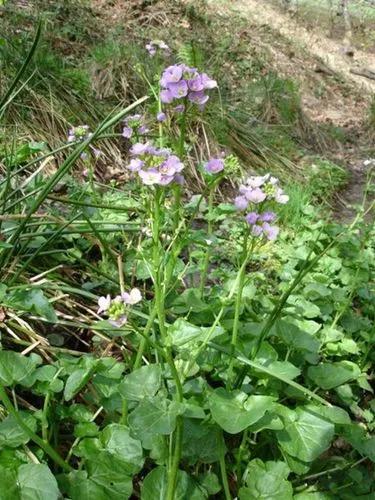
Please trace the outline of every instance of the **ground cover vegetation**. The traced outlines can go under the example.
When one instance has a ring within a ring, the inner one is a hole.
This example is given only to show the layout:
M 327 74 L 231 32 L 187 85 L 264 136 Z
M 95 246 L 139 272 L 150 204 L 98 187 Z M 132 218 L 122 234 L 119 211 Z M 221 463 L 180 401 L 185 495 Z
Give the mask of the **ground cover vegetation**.
M 374 304 L 374 251 L 372 158 L 365 158 L 367 176 L 362 201 L 348 222 L 337 221 L 330 215 L 335 193 L 349 181 L 346 169 L 328 152 L 346 139 L 347 131 L 314 123 L 303 113 L 297 84 L 267 69 L 267 54 L 256 54 L 250 59 L 242 44 L 217 34 L 218 23 L 203 9 L 174 2 L 166 10 L 155 2 L 137 3 L 128 40 L 118 45 L 110 32 L 105 37 L 87 4 L 49 3 L 39 24 L 34 12 L 12 9 L 7 1 L 4 9 L 8 30 L 0 45 L 3 60 L 0 105 L 1 130 L 0 301 L 0 499 L 206 499 L 371 499 L 374 493 L 373 462 L 375 458 L 373 377 Z M 165 23 L 165 12 L 196 30 L 168 36 L 173 27 Z M 371 138 L 371 108 L 363 135 Z M 237 72 L 248 84 L 239 86 Z

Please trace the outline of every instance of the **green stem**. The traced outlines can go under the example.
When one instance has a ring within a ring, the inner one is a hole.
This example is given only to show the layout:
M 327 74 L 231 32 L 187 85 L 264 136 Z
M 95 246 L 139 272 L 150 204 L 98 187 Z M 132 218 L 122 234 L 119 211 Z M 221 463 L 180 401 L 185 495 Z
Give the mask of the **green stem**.
M 213 229 L 212 224 L 212 219 L 213 197 L 215 188 L 215 184 L 210 187 L 208 202 L 208 217 L 207 234 L 208 238 L 207 238 L 210 243 L 208 244 L 204 258 L 202 269 L 200 285 L 200 294 L 202 298 L 204 294 L 204 289 L 206 284 L 208 272 L 210 257 L 210 248 L 209 244 L 211 243 L 210 238 L 212 234 Z
M 241 465 L 243 453 L 245 451 L 247 438 L 248 438 L 248 433 L 249 433 L 248 429 L 245 429 L 240 446 L 238 450 L 238 452 L 236 462 L 236 466 L 237 482 L 239 485 L 242 478 L 242 469 Z
M 247 228 L 246 231 L 243 243 L 243 249 L 241 259 L 242 263 L 238 273 L 238 278 L 237 293 L 235 303 L 235 310 L 231 341 L 231 345 L 232 357 L 231 356 L 228 372 L 227 384 L 227 388 L 231 388 L 232 382 L 233 372 L 235 359 L 233 356 L 237 346 L 239 326 L 239 323 L 242 299 L 242 295 L 245 282 L 246 274 L 246 268 L 252 254 L 254 243 L 254 239 L 253 238 L 250 251 L 248 248 L 248 244 L 249 232 Z
M 157 187 L 154 199 L 153 222 L 153 256 L 154 278 L 154 292 L 155 306 L 159 322 L 159 327 L 162 343 L 165 345 L 167 334 L 165 312 L 165 290 L 161 278 L 161 261 L 162 247 L 160 243 L 160 226 L 162 191 Z M 178 469 L 181 456 L 183 429 L 183 425 L 182 417 L 178 416 L 176 424 L 176 429 L 174 434 L 175 442 L 171 467 L 168 476 L 168 486 L 166 500 L 174 500 Z M 178 403 L 183 403 L 183 392 L 182 385 L 173 358 L 172 352 L 170 348 L 165 348 L 165 356 L 176 386 L 176 399 Z
M 9 414 L 10 414 L 14 417 L 18 424 L 25 432 L 29 436 L 30 440 L 36 444 L 58 465 L 65 471 L 68 472 L 72 471 L 73 469 L 51 446 L 31 430 L 25 423 L 22 418 L 16 410 L 10 400 L 3 385 L 0 384 L 0 398 Z
M 225 496 L 225 500 L 232 500 L 231 494 L 230 492 L 227 474 L 226 468 L 225 457 L 225 452 L 223 443 L 221 440 L 220 449 L 220 457 L 219 462 L 222 481 Z
M 138 369 L 141 365 L 143 355 L 146 347 L 148 343 L 148 337 L 157 315 L 157 309 L 155 305 L 150 315 L 145 327 L 143 334 L 144 335 L 141 340 L 140 343 L 137 353 L 135 361 L 133 366 L 133 370 L 134 370 Z

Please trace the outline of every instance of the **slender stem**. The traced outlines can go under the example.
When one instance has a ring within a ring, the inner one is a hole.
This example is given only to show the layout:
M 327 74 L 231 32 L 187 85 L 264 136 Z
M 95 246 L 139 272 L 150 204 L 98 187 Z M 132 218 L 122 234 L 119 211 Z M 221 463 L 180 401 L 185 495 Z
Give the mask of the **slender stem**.
M 200 288 L 200 294 L 202 298 L 204 294 L 204 290 L 207 278 L 210 258 L 210 246 L 211 242 L 210 238 L 212 234 L 213 229 L 212 224 L 212 219 L 213 197 L 215 188 L 215 184 L 210 187 L 208 202 L 208 215 L 207 234 L 208 246 L 204 258 L 201 275 Z
M 232 500 L 232 497 L 230 492 L 227 474 L 226 468 L 225 457 L 225 452 L 223 442 L 221 442 L 220 447 L 220 457 L 219 462 L 222 481 L 225 497 L 226 500 Z
M 141 340 L 139 346 L 136 357 L 133 367 L 133 371 L 139 368 L 141 364 L 143 355 L 146 347 L 148 343 L 148 337 L 152 327 L 157 315 L 157 309 L 155 305 L 150 315 L 145 327 L 143 334 L 144 335 Z
M 249 252 L 248 246 L 249 232 L 246 227 L 246 231 L 243 242 L 243 247 L 241 259 L 241 266 L 238 273 L 238 278 L 237 293 L 235 303 L 235 310 L 231 342 L 231 350 L 233 355 L 235 351 L 237 346 L 237 344 L 239 327 L 239 323 L 242 299 L 242 295 L 245 282 L 246 274 L 246 267 L 250 259 L 252 252 L 254 239 L 253 238 L 251 248 Z M 235 359 L 232 355 L 228 369 L 227 388 L 231 388 L 232 382 L 233 372 Z
M 153 211 L 153 225 L 152 232 L 153 242 L 154 292 L 155 306 L 159 322 L 159 328 L 161 339 L 164 345 L 167 335 L 165 312 L 165 288 L 161 279 L 161 260 L 162 248 L 160 242 L 160 224 L 162 191 L 158 188 L 156 188 Z M 174 500 L 178 469 L 181 456 L 183 429 L 183 425 L 182 417 L 178 416 L 176 424 L 176 429 L 174 433 L 174 440 L 175 442 L 172 461 L 168 476 L 168 484 L 166 500 Z M 176 398 L 177 402 L 182 403 L 183 399 L 183 392 L 182 385 L 173 358 L 172 352 L 170 348 L 165 348 L 165 356 L 176 386 Z
M 48 392 L 45 398 L 43 407 L 42 418 L 42 437 L 45 442 L 48 443 L 48 410 L 51 394 L 52 393 Z
M 246 447 L 246 442 L 248 437 L 248 433 L 249 433 L 248 429 L 245 429 L 240 446 L 238 450 L 236 461 L 236 465 L 237 483 L 239 484 L 242 478 L 242 470 L 241 465 L 243 453 Z
M 31 430 L 25 423 L 22 418 L 16 410 L 10 400 L 3 385 L 0 384 L 0 398 L 9 414 L 10 414 L 14 417 L 18 424 L 26 433 L 32 441 L 36 444 L 58 465 L 64 470 L 68 472 L 73 470 L 71 466 L 60 456 L 56 450 L 51 447 L 49 443 L 46 442 Z

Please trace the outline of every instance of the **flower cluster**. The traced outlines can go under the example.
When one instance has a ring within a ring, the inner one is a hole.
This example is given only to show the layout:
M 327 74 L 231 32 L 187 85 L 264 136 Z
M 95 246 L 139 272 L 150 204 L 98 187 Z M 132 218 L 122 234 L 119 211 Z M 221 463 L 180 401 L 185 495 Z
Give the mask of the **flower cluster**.
M 123 120 L 124 125 L 123 129 L 122 136 L 126 138 L 131 138 L 135 130 L 138 135 L 144 135 L 148 133 L 149 129 L 145 123 L 143 116 L 139 114 L 135 114 L 127 117 Z
M 154 57 L 159 49 L 162 53 L 162 54 L 166 56 L 170 55 L 171 51 L 169 47 L 164 41 L 160 40 L 153 40 L 146 44 L 146 49 L 151 57 Z
M 288 202 L 289 198 L 279 185 L 279 180 L 267 173 L 265 176 L 251 176 L 240 186 L 239 191 L 240 195 L 235 198 L 234 203 L 237 210 L 244 211 L 248 210 L 252 207 L 257 205 L 261 208 L 267 202 L 275 202 L 280 204 L 284 204 Z M 263 212 L 260 210 L 256 211 L 252 210 L 245 217 L 246 221 L 251 227 L 251 232 L 253 236 L 259 237 L 263 236 L 269 240 L 275 240 L 279 231 L 279 227 L 269 224 L 276 220 L 276 213 L 268 211 Z
M 210 89 L 217 87 L 217 82 L 209 77 L 206 73 L 199 73 L 195 68 L 191 68 L 183 64 L 170 66 L 164 70 L 160 82 L 162 89 L 160 96 L 162 102 L 167 104 L 172 103 L 175 99 L 188 98 L 190 102 L 203 106 L 204 106 L 210 97 L 204 92 Z
M 183 178 L 180 173 L 183 169 L 184 165 L 176 155 L 171 154 L 170 150 L 163 148 L 157 148 L 149 143 L 136 143 L 131 147 L 130 151 L 132 158 L 127 168 L 133 172 L 137 172 L 144 185 L 157 185 L 166 186 L 172 182 L 183 183 Z
M 127 321 L 127 312 L 128 306 L 134 305 L 141 301 L 142 297 L 141 293 L 138 288 L 133 288 L 129 293 L 125 292 L 119 295 L 112 299 L 110 295 L 100 297 L 98 300 L 98 305 L 99 307 L 97 313 L 99 314 L 104 313 L 108 316 L 109 320 L 108 320 L 113 326 L 120 327 L 124 325 Z
M 90 137 L 91 137 L 92 133 L 89 132 L 89 126 L 87 125 L 79 125 L 81 126 L 74 127 L 68 130 L 68 142 L 82 142 Z

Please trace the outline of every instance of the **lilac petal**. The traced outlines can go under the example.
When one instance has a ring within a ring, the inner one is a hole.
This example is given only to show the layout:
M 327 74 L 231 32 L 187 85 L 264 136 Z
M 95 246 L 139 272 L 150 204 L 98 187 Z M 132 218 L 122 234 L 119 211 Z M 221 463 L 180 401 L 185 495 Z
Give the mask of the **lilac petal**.
M 111 298 L 109 294 L 107 296 L 103 296 L 98 299 L 98 305 L 99 307 L 97 313 L 99 314 L 102 312 L 107 311 L 110 306 L 111 302 Z
M 174 110 L 177 114 L 178 113 L 183 113 L 185 110 L 185 106 L 182 104 L 178 105 L 174 108 Z
M 126 138 L 131 138 L 131 137 L 133 133 L 133 129 L 131 127 L 125 126 L 127 127 L 124 127 L 122 132 L 122 136 Z
M 204 166 L 205 170 L 210 173 L 215 174 L 220 172 L 225 169 L 224 168 L 224 161 L 223 159 L 211 158 Z
M 169 90 L 162 90 L 160 93 L 160 99 L 162 103 L 168 104 L 172 102 L 173 100 L 173 96 Z
M 200 75 L 197 75 L 197 77 L 193 79 L 188 80 L 188 86 L 191 91 L 203 91 L 204 89 L 205 88 L 203 82 L 202 84 L 202 79 Z
M 261 235 L 263 232 L 263 228 L 261 226 L 255 225 L 254 224 L 251 231 L 252 235 L 257 237 Z
M 169 185 L 174 179 L 174 175 L 171 176 L 167 175 L 161 175 L 160 179 L 158 183 L 159 185 L 164 186 Z
M 247 208 L 248 204 L 248 200 L 243 196 L 237 196 L 234 201 L 234 203 L 235 207 L 239 210 L 244 210 Z
M 279 228 L 276 226 L 271 226 L 266 222 L 262 224 L 263 230 L 268 240 L 272 241 L 276 239 L 279 232 Z
M 247 185 L 252 188 L 257 188 L 262 186 L 265 182 L 265 177 L 261 176 L 252 176 L 247 179 L 246 182 Z
M 138 129 L 138 133 L 141 135 L 145 135 L 145 134 L 149 133 L 150 130 L 149 129 L 146 125 L 141 125 Z
M 261 214 L 259 218 L 262 222 L 273 222 L 276 218 L 276 214 L 273 212 L 268 211 Z
M 199 92 L 190 92 L 188 96 L 189 100 L 194 103 L 197 104 L 202 105 L 204 104 L 208 101 L 209 97 L 208 95 L 204 94 L 203 90 Z
M 250 225 L 254 225 L 257 221 L 259 217 L 259 215 L 255 212 L 251 212 L 247 214 L 245 218 L 248 224 Z
M 166 119 L 167 118 L 165 113 L 163 112 L 159 112 L 157 115 L 157 121 L 162 122 L 164 122 Z
M 144 163 L 142 160 L 138 159 L 132 159 L 128 165 L 127 164 L 127 168 L 131 171 L 136 172 L 140 170 L 143 167 Z
M 248 200 L 249 201 L 257 204 L 263 202 L 266 198 L 267 195 L 259 188 L 255 188 L 245 195 Z
M 130 153 L 133 155 L 141 155 L 147 152 L 150 145 L 148 144 L 150 143 L 135 143 L 130 149 Z
M 160 83 L 164 87 L 168 86 L 171 83 L 175 83 L 180 81 L 182 77 L 183 70 L 183 66 L 181 65 L 174 65 L 167 68 L 166 68 L 162 75 Z
M 162 176 L 161 175 L 156 169 L 150 169 L 146 171 L 142 170 L 141 169 L 138 173 L 142 181 L 145 185 L 150 185 L 159 184 Z
M 124 292 L 120 295 L 124 303 L 128 305 L 133 305 L 141 301 L 142 300 L 142 296 L 140 291 L 138 288 L 134 288 L 129 292 L 131 293 Z
M 113 320 L 115 319 L 109 319 L 108 321 L 111 325 L 116 327 L 119 328 L 125 324 L 126 324 L 127 320 L 127 316 L 123 315 L 118 318 L 119 319 Z
M 204 87 L 204 89 L 212 89 L 217 87 L 217 82 L 209 77 L 206 73 L 202 73 L 201 76 L 201 81 Z
M 180 174 L 176 174 L 174 177 L 174 182 L 180 185 L 184 185 L 185 184 L 185 180 L 184 176 Z
M 188 92 L 188 86 L 186 80 L 182 80 L 176 83 L 172 83 L 168 84 L 168 89 L 173 98 L 181 98 L 186 96 Z

